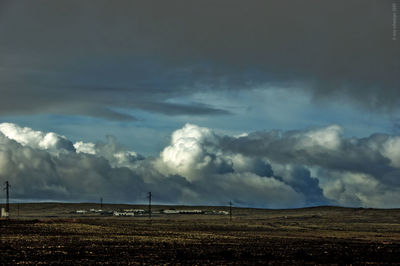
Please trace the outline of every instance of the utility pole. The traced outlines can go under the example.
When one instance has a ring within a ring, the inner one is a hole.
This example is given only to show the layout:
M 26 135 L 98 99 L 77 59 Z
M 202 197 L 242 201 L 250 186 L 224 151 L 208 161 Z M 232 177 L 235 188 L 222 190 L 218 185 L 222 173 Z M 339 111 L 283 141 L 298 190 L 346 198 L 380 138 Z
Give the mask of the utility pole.
M 101 208 L 100 208 L 102 211 L 103 207 L 103 199 L 104 198 L 100 197 L 100 200 Z
M 229 208 L 230 221 L 232 221 L 232 201 L 230 201 L 229 204 L 230 205 Z
M 9 218 L 9 208 L 10 210 L 9 205 L 9 188 L 10 186 L 8 181 L 5 182 L 5 186 L 4 190 L 6 190 L 6 212 L 8 215 Z
M 151 202 L 152 196 L 151 192 L 148 192 L 149 206 L 148 204 L 149 217 L 150 222 L 151 220 Z
M 5 186 L 4 190 L 6 190 L 6 212 L 9 212 L 9 188 L 10 186 L 8 181 L 5 182 Z

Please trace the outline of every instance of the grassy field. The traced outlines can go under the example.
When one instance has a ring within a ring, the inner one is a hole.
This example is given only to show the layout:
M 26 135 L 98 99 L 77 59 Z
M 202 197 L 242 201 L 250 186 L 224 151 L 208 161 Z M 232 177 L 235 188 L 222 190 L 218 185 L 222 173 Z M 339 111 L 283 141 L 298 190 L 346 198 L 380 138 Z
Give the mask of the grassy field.
M 133 264 L 257 264 L 279 263 L 294 264 L 318 264 L 337 263 L 341 264 L 390 263 L 400 264 L 400 210 L 354 209 L 349 208 L 327 207 L 287 210 L 270 210 L 234 208 L 232 222 L 227 215 L 155 215 L 150 223 L 147 217 L 116 217 L 93 214 L 78 215 L 72 212 L 78 209 L 100 208 L 94 204 L 75 204 L 42 203 L 38 204 L 21 204 L 18 209 L 16 205 L 11 206 L 11 220 L 0 220 L 0 251 L 1 261 L 6 264 L 25 263 L 87 264 L 95 263 L 102 264 L 128 263 Z M 174 206 L 175 209 L 228 210 L 223 207 L 191 207 Z M 103 209 L 144 208 L 146 206 L 113 205 L 105 205 Z M 153 206 L 155 212 L 173 207 Z

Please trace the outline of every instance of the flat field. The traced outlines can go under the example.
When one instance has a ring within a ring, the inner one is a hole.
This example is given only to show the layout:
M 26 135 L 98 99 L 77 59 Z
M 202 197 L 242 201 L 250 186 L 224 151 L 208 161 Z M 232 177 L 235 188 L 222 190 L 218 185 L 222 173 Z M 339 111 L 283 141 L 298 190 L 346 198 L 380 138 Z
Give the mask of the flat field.
M 400 210 L 356 209 L 332 207 L 321 207 L 286 210 L 271 210 L 234 208 L 232 222 L 227 215 L 203 214 L 176 214 L 168 215 L 154 214 L 150 223 L 146 216 L 134 217 L 114 217 L 91 213 L 82 215 L 71 213 L 78 209 L 99 208 L 94 204 L 77 204 L 42 203 L 38 204 L 11 205 L 11 220 L 0 220 L 0 259 L 3 264 L 35 264 L 39 263 L 54 264 L 185 264 L 239 264 L 342 264 L 400 264 Z M 228 210 L 224 207 L 213 207 L 153 206 L 154 212 L 170 208 L 181 209 Z M 106 205 L 103 209 L 143 208 L 146 206 Z

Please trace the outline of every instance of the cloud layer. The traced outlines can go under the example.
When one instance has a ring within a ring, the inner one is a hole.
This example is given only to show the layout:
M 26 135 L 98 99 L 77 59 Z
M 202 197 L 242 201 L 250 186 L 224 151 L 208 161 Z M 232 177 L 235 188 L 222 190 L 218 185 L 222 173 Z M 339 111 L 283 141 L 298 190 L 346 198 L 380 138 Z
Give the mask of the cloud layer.
M 188 124 L 172 133 L 170 144 L 162 150 L 158 157 L 145 157 L 118 144 L 114 137 L 108 136 L 106 142 L 89 143 L 79 142 L 73 143 L 61 135 L 37 131 L 9 123 L 1 123 L 0 128 L 0 182 L 9 181 L 12 185 L 11 197 L 21 200 L 42 200 L 91 201 L 103 196 L 107 201 L 140 203 L 145 201 L 146 192 L 152 191 L 156 202 L 182 204 L 211 204 L 224 205 L 232 199 L 237 206 L 249 206 L 279 208 L 335 204 L 345 206 L 384 207 L 400 207 L 400 137 L 380 134 L 372 135 L 366 138 L 344 138 L 340 127 L 336 125 L 299 131 L 282 131 L 255 132 L 235 137 L 218 135 L 211 129 Z
M 390 1 L 341 0 L 327 3 L 316 0 L 308 0 L 295 3 L 277 0 L 244 2 L 239 0 L 205 1 L 200 2 L 177 0 L 161 3 L 157 1 L 121 1 L 117 3 L 103 0 L 81 2 L 73 0 L 52 2 L 47 0 L 31 1 L 24 0 L 20 1 L 4 0 L 0 4 L 0 93 L 8 97 L 0 97 L 0 115 L 9 114 L 56 113 L 92 116 L 124 121 L 137 119 L 119 109 L 137 109 L 166 114 L 208 115 L 229 114 L 229 110 L 199 102 L 173 102 L 175 98 L 188 96 L 200 90 L 217 91 L 251 90 L 261 84 L 272 84 L 312 94 L 316 100 L 340 100 L 344 98 L 369 110 L 398 110 L 400 95 L 399 41 L 392 41 L 392 17 Z

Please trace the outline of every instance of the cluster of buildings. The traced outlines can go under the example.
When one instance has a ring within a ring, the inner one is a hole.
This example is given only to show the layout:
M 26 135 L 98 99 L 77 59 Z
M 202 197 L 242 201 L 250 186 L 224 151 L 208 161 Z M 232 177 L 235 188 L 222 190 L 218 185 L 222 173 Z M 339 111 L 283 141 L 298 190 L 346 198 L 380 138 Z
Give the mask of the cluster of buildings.
M 190 210 L 182 209 L 184 210 L 169 209 L 167 210 L 161 210 L 160 213 L 165 214 L 199 214 L 218 215 L 228 215 L 229 213 L 228 211 L 218 210 L 200 210 L 196 209 Z
M 142 209 L 125 209 L 121 211 L 113 211 L 113 216 L 141 216 L 145 214 L 145 211 Z
M 85 215 L 86 214 L 96 214 L 112 216 L 138 216 L 143 215 L 145 214 L 145 210 L 141 209 L 132 209 L 114 210 L 91 209 L 90 210 L 79 209 L 81 210 L 77 210 L 73 213 Z
M 167 209 L 169 210 L 164 210 L 160 211 L 160 213 L 165 214 L 202 214 L 206 213 L 202 210 L 181 210 L 171 209 Z
M 143 216 L 148 214 L 149 212 L 142 209 L 129 209 L 115 210 L 107 211 L 99 209 L 90 209 L 89 211 L 85 210 L 76 210 L 75 213 L 84 215 L 85 214 L 94 213 L 103 215 L 116 216 L 126 217 Z M 221 215 L 228 215 L 229 213 L 228 211 L 216 210 L 207 210 L 207 211 L 196 209 L 167 209 L 158 211 L 157 212 L 153 211 L 152 214 L 162 214 L 166 215 L 179 214 L 183 215 L 184 214 L 198 214 Z

